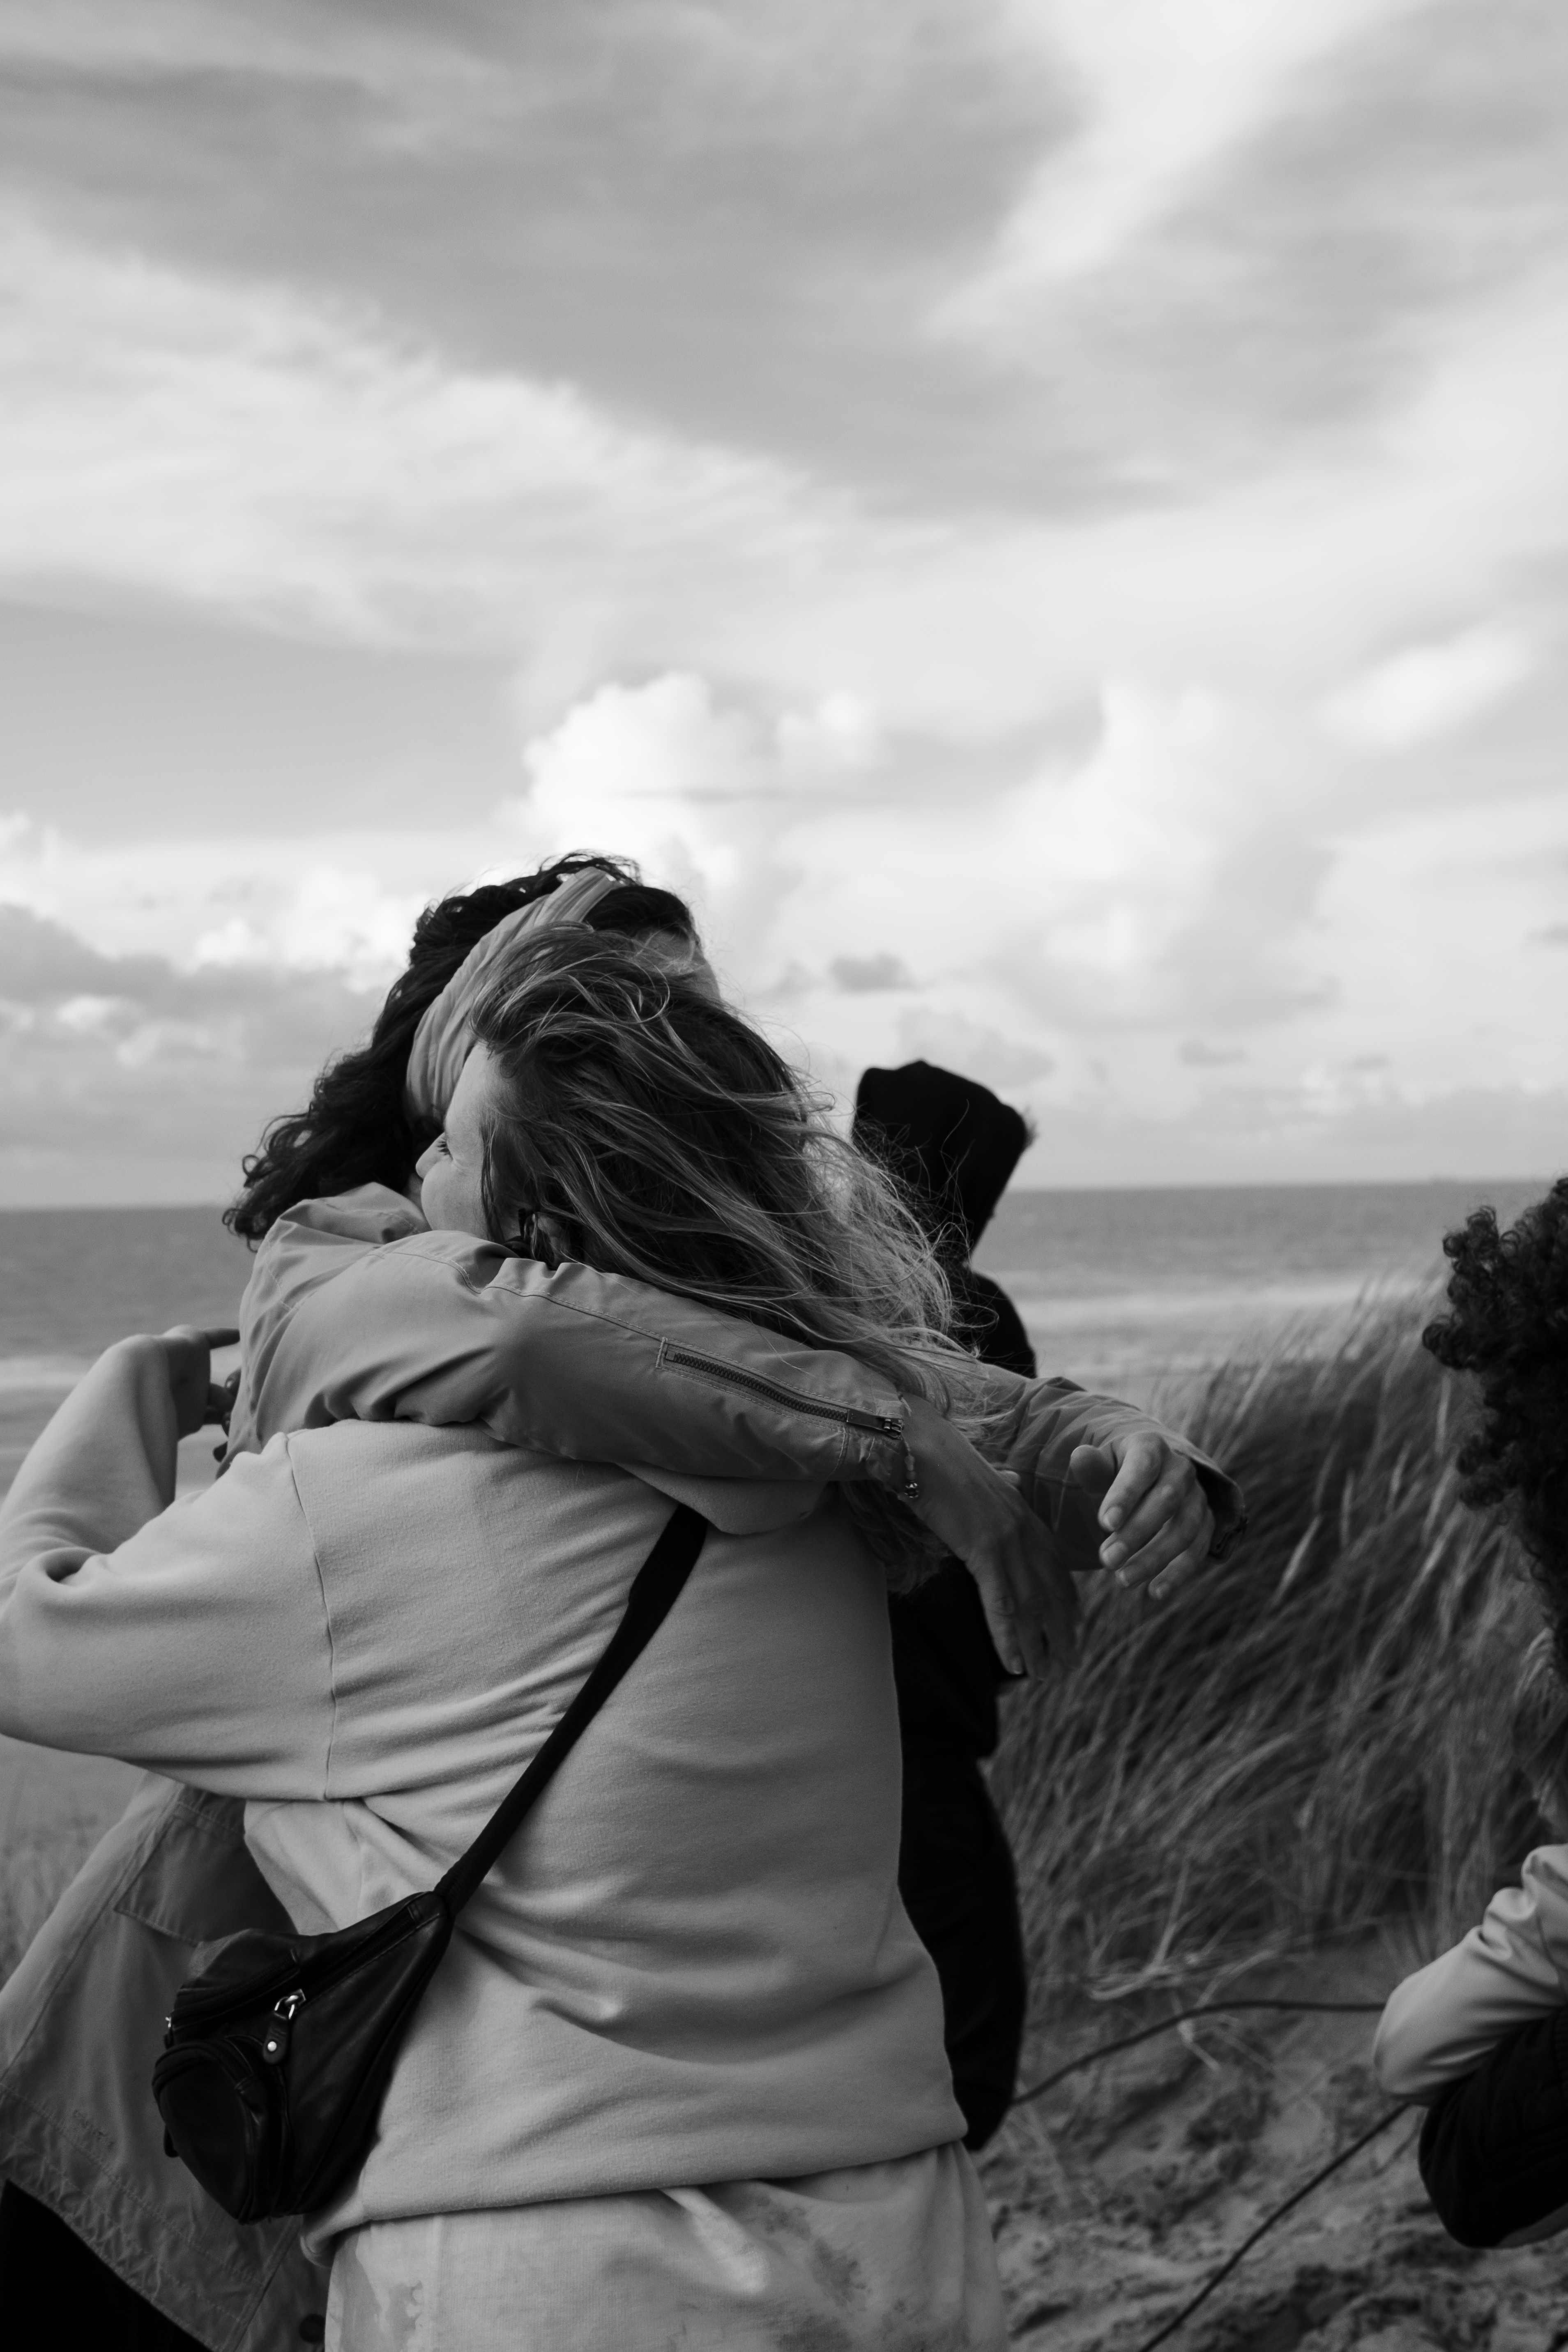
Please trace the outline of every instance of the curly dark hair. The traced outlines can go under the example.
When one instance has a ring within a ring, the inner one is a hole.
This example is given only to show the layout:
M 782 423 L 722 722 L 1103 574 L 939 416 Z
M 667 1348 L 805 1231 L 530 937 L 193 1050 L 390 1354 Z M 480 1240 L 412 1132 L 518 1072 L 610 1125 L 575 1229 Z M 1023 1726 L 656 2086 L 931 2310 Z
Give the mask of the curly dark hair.
M 1428 1325 L 1423 1342 L 1445 1367 L 1476 1375 L 1479 1382 L 1479 1419 L 1457 1456 L 1464 1501 L 1475 1507 L 1500 1507 L 1507 1513 L 1531 1559 L 1552 1633 L 1558 1672 L 1568 1678 L 1568 1177 L 1501 1232 L 1492 1208 L 1479 1208 L 1443 1241 L 1453 1270 L 1448 1286 L 1449 1311 Z
M 567 876 L 593 867 L 620 877 L 620 886 L 595 902 L 584 919 L 588 929 L 626 939 L 662 931 L 696 941 L 696 925 L 689 907 L 673 893 L 644 885 L 633 862 L 606 856 L 585 854 L 562 856 L 531 873 L 447 897 L 427 906 L 416 921 L 408 965 L 388 993 L 367 1043 L 336 1056 L 322 1068 L 305 1109 L 274 1119 L 243 1165 L 244 1188 L 224 1215 L 231 1231 L 255 1244 L 292 1204 L 378 1181 L 399 1192 L 406 1187 L 419 1155 L 438 1130 L 439 1122 L 410 1119 L 404 1099 L 405 1076 L 415 1032 L 426 1010 L 481 938 L 512 911 L 554 891 Z

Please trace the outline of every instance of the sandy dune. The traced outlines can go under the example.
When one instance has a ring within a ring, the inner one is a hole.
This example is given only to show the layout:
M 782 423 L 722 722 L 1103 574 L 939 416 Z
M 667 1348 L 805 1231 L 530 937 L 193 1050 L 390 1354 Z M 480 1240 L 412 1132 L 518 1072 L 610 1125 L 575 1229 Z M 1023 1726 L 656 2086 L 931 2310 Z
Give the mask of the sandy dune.
M 1090 2069 L 1013 2116 L 981 2164 L 995 2224 L 1016 2344 L 1043 2352 L 1136 2352 L 1264 2216 L 1387 2107 L 1367 2065 L 1371 2017 L 1215 2018 Z M 1526 2251 L 1474 2254 L 1451 2243 L 1428 2210 L 1415 2162 L 1418 2113 L 1412 2109 L 1276 2229 L 1172 2341 L 1174 2352 L 1346 2352 L 1351 2346 L 1392 2352 L 1543 2352 L 1568 2343 L 1568 2237 Z M 1375 1999 L 1400 1971 L 1385 1952 L 1364 1952 L 1233 1990 L 1343 2000 Z M 1033 2045 L 1028 2079 L 1161 2013 L 1151 2002 L 1082 2011 Z

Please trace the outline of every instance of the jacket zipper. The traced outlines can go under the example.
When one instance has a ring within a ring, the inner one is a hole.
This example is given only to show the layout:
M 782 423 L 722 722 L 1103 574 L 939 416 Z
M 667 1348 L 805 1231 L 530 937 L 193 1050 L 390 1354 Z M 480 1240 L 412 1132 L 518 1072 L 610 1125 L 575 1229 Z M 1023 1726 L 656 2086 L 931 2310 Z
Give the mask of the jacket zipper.
M 901 1419 L 819 1400 L 737 1369 L 723 1360 L 664 1341 L 661 1351 L 664 1361 L 697 1370 L 725 1384 L 737 1387 L 791 1410 L 884 1435 L 902 1438 L 904 1433 Z
M 903 1423 L 899 1417 L 827 1402 L 738 1369 L 725 1360 L 662 1341 L 660 1361 L 696 1371 L 720 1383 L 744 1391 L 790 1411 L 897 1440 L 903 1447 L 905 1477 L 903 1485 L 895 1490 L 900 1499 L 910 1506 L 920 1501 L 920 1487 Z

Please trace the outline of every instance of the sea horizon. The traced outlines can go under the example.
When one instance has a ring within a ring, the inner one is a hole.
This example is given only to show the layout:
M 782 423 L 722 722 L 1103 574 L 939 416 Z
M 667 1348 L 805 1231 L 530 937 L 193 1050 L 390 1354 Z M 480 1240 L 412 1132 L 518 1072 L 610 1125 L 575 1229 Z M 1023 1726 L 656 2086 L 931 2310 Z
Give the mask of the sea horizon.
M 1545 1188 L 1545 1178 L 1396 1182 L 1021 1188 L 1005 1194 L 975 1258 L 1014 1297 L 1043 1369 L 1146 1402 L 1215 1362 L 1291 1339 L 1310 1348 L 1366 1300 L 1406 1301 L 1438 1290 L 1443 1234 L 1483 1202 L 1509 1219 Z M 219 1203 L 0 1208 L 0 1486 L 7 1480 L 60 1400 L 103 1347 L 129 1332 L 187 1321 L 216 1327 L 235 1322 L 251 1255 L 223 1226 Z M 205 1457 L 192 1441 L 193 1476 Z

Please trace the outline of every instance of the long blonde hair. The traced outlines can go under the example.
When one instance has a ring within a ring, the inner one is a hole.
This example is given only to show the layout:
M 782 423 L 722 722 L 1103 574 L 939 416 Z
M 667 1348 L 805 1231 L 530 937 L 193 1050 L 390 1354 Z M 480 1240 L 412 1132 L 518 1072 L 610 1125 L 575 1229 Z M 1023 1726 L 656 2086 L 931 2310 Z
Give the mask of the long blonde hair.
M 561 1235 L 561 1255 L 634 1278 L 793 1338 L 850 1353 L 900 1388 L 972 1418 L 971 1359 L 949 1338 L 952 1294 L 926 1233 L 888 1174 L 832 1128 L 826 1107 L 744 1017 L 626 942 L 567 927 L 529 940 L 474 1011 L 474 1034 L 493 1055 L 499 1081 L 486 1136 L 485 1200 L 493 1234 L 531 1255 L 549 1255 L 542 1232 Z M 861 1487 L 845 1496 L 879 1555 L 907 1577 L 939 1549 L 889 1492 Z

